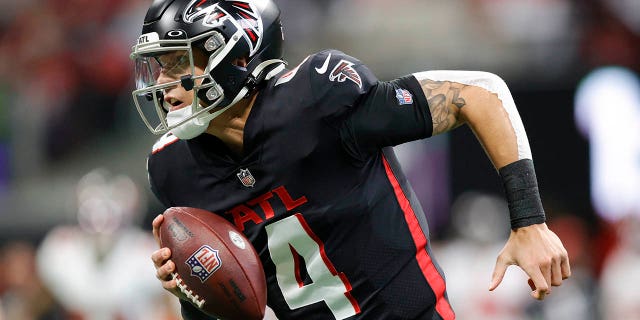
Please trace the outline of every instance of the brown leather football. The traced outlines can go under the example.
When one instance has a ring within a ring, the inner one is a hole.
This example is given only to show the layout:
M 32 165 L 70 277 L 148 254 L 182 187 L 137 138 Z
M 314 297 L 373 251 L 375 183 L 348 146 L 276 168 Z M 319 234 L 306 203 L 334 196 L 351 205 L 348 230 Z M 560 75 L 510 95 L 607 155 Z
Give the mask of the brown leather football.
M 266 280 L 259 257 L 248 239 L 229 222 L 216 214 L 202 209 L 187 207 L 171 207 L 164 212 L 164 221 L 161 226 L 159 235 L 162 247 L 168 247 L 172 252 L 171 260 L 176 264 L 176 271 L 173 275 L 177 282 L 179 288 L 195 306 L 209 315 L 223 319 L 263 319 L 266 307 Z

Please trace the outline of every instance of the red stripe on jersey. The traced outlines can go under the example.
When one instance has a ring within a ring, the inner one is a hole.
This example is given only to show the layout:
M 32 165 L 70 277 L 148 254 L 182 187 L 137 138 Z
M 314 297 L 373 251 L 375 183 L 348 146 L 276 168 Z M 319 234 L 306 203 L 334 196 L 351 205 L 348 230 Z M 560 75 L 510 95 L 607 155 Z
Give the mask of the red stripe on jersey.
M 455 315 L 448 301 L 444 296 L 446 286 L 444 280 L 437 270 L 433 262 L 426 249 L 428 241 L 419 223 L 415 213 L 410 203 L 393 172 L 386 158 L 383 156 L 382 158 L 387 176 L 394 190 L 395 195 L 404 214 L 404 218 L 407 223 L 416 248 L 416 258 L 422 272 L 426 280 L 431 287 L 436 297 L 436 310 L 444 320 L 455 319 Z
M 307 223 L 305 219 L 298 213 L 294 215 L 299 221 L 301 225 L 305 230 L 310 237 L 318 244 L 321 257 L 325 263 L 329 270 L 333 275 L 338 275 L 344 284 L 347 291 L 344 294 L 351 303 L 356 313 L 356 314 L 360 314 L 361 310 L 355 298 L 351 295 L 352 286 L 350 282 L 346 276 L 342 272 L 338 273 L 332 262 L 329 259 L 325 251 L 324 244 L 319 237 L 315 234 Z

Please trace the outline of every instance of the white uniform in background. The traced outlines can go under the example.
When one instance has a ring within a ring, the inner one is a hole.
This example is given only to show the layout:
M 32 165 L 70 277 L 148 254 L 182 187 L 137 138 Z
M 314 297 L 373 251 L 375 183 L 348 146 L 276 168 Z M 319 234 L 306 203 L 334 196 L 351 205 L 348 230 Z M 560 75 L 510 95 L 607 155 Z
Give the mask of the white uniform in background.
M 142 230 L 135 225 L 136 216 L 145 211 L 143 207 L 144 202 L 138 188 L 129 177 L 122 175 L 113 176 L 105 170 L 99 169 L 90 172 L 79 181 L 77 188 L 77 210 L 78 224 L 70 226 L 58 226 L 48 233 L 38 249 L 37 256 L 37 270 L 44 283 L 66 310 L 79 313 L 87 320 L 170 320 L 179 319 L 179 304 L 157 283 L 154 266 L 149 257 L 158 246 L 150 231 Z

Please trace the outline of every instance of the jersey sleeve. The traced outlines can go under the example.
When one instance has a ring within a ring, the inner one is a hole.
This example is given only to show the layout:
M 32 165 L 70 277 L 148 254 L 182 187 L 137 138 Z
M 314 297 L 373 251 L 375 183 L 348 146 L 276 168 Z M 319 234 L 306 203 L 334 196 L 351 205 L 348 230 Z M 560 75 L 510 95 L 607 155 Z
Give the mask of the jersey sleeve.
M 170 207 L 168 200 L 163 196 L 162 195 L 159 189 L 156 185 L 153 177 L 153 173 L 151 167 L 150 169 L 151 156 L 153 155 L 149 155 L 147 159 L 147 170 L 149 185 L 152 192 L 160 203 L 162 203 L 162 205 L 166 207 Z
M 317 111 L 328 117 L 334 116 L 339 117 L 349 112 L 352 107 L 356 106 L 378 81 L 374 75 L 361 61 L 342 52 L 337 50 L 330 49 L 322 51 L 310 56 L 308 62 L 306 71 L 309 75 L 309 85 L 311 90 L 312 98 L 319 110 Z
M 343 124 L 340 134 L 347 151 L 354 156 L 359 158 L 366 154 L 370 154 L 384 147 L 397 145 L 411 141 L 426 138 L 432 135 L 433 128 L 432 119 L 426 98 L 418 81 L 414 76 L 410 75 L 387 82 L 379 81 L 369 90 L 366 95 L 352 111 Z
M 146 163 L 146 167 L 150 189 L 159 201 L 166 207 L 172 206 L 172 204 L 161 187 L 166 184 L 161 183 L 167 179 L 167 175 L 171 170 L 168 169 L 168 164 L 175 162 L 170 155 L 164 154 L 171 152 L 171 148 L 175 148 L 180 140 L 171 133 L 167 133 L 161 137 L 153 144 L 152 151 L 148 155 Z

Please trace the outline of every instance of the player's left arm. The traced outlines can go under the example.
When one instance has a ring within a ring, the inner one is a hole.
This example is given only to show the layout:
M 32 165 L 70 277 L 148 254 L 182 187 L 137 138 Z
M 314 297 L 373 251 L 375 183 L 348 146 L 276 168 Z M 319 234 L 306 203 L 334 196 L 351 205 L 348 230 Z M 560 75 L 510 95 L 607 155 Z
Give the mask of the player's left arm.
M 502 179 L 510 210 L 512 229 L 509 239 L 497 259 L 489 289 L 494 290 L 500 283 L 509 265 L 517 265 L 528 274 L 533 298 L 542 299 L 551 292 L 551 286 L 559 286 L 571 273 L 567 252 L 559 239 L 546 225 L 528 140 L 520 117 L 508 87 L 502 79 L 492 73 L 463 71 L 428 71 L 414 74 L 421 86 L 427 100 L 433 125 L 432 135 L 443 133 L 465 124 L 469 125 L 500 175 Z

